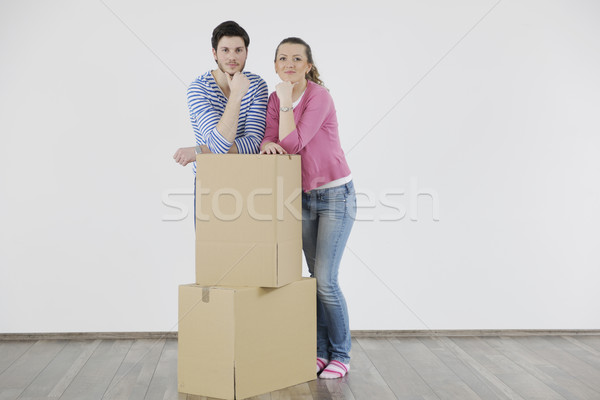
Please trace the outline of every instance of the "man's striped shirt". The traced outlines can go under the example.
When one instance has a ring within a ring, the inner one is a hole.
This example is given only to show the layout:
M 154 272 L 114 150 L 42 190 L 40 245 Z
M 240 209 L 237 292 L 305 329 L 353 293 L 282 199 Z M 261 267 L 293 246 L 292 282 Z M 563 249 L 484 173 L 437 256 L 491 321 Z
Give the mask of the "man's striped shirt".
M 227 153 L 233 143 L 229 142 L 217 131 L 216 127 L 224 112 L 228 100 L 218 86 L 210 71 L 195 80 L 190 86 L 187 93 L 189 111 L 197 145 L 207 145 L 212 153 Z M 235 142 L 239 153 L 251 154 L 259 152 L 259 148 L 265 131 L 266 121 L 266 109 L 268 97 L 268 88 L 266 82 L 258 75 L 248 72 L 242 72 L 250 81 L 250 86 L 241 103 Z M 196 166 L 195 162 L 193 168 L 195 173 Z

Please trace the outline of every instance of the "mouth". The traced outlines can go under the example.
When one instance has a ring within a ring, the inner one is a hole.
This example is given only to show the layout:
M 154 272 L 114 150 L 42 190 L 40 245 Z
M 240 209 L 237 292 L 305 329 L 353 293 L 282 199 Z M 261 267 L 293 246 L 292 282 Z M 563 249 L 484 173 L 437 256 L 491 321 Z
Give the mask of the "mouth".
M 286 71 L 283 73 L 288 74 L 295 74 L 295 71 Z

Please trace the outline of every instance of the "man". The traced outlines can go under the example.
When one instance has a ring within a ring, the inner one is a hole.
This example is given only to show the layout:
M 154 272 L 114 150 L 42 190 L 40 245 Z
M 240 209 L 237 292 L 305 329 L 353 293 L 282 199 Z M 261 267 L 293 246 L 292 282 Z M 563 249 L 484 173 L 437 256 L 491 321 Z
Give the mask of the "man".
M 187 94 L 190 117 L 196 140 L 196 147 L 179 148 L 173 156 L 174 160 L 183 166 L 195 161 L 197 153 L 258 153 L 260 144 L 264 135 L 266 120 L 266 108 L 268 96 L 268 88 L 266 83 L 260 76 L 247 72 L 242 72 L 246 63 L 249 41 L 249 37 L 246 31 L 234 21 L 226 21 L 217 26 L 213 31 L 211 42 L 213 56 L 218 67 L 197 78 L 189 87 Z M 194 162 L 194 173 L 196 167 Z

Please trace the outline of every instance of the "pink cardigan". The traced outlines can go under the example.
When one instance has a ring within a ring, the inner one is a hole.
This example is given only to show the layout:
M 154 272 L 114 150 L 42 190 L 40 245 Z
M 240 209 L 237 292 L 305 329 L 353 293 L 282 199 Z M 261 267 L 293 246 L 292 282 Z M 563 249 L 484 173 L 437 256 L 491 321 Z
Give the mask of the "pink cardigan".
M 269 97 L 267 108 L 266 129 L 262 143 L 273 142 L 280 144 L 288 153 L 301 155 L 302 175 L 302 185 L 304 191 L 309 191 L 334 180 L 348 176 L 351 172 L 345 158 L 339 139 L 337 118 L 333 100 L 327 89 L 311 81 L 307 81 L 307 87 L 300 102 L 293 110 L 296 129 L 279 142 L 279 113 L 280 101 L 275 91 Z

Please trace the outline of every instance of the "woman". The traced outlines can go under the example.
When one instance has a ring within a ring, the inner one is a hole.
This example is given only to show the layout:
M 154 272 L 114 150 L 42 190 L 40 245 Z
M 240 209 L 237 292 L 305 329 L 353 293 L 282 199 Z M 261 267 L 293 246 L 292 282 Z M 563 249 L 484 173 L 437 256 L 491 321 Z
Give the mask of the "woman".
M 302 158 L 303 249 L 310 273 L 317 281 L 317 372 L 321 378 L 341 378 L 349 371 L 351 341 L 347 305 L 338 283 L 338 271 L 344 248 L 354 221 L 356 201 L 351 174 L 339 141 L 337 118 L 333 101 L 327 89 L 323 87 L 313 60 L 310 46 L 301 39 L 292 37 L 283 40 L 276 49 L 275 69 L 282 81 L 276 87 L 276 92 L 272 93 L 268 101 L 266 130 L 260 151 L 265 154 L 300 154 Z

